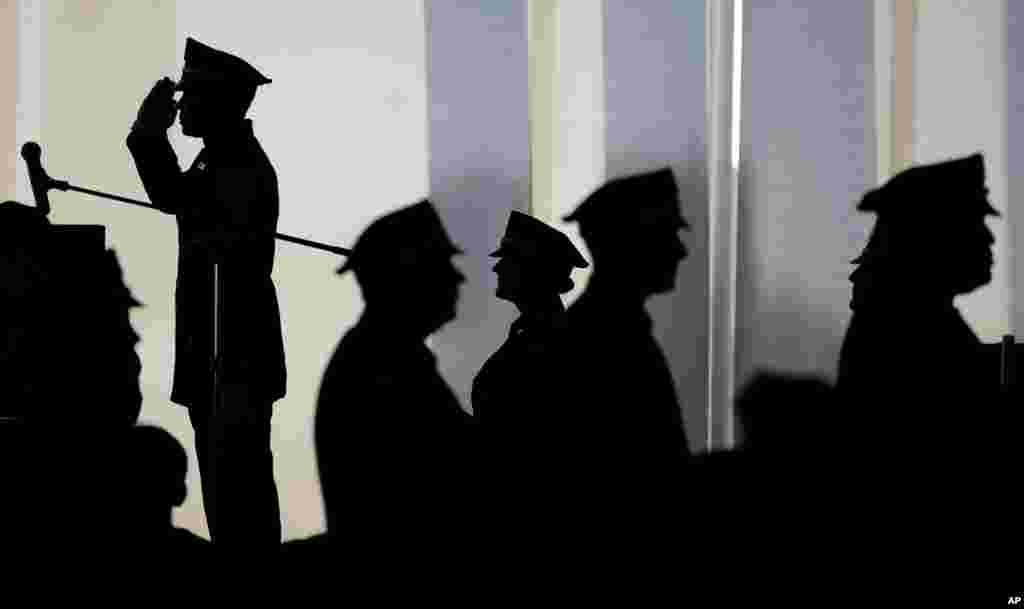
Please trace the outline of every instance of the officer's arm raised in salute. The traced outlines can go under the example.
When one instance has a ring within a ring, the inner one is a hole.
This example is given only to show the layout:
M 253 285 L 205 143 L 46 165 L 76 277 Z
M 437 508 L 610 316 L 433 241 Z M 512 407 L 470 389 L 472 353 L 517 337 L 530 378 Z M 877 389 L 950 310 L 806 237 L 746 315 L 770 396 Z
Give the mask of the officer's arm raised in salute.
M 167 137 L 167 131 L 175 121 L 177 108 L 174 98 L 174 82 L 165 77 L 156 83 L 144 99 L 127 140 L 127 145 L 133 156 L 141 180 L 148 197 L 155 207 L 166 213 L 176 214 L 182 202 L 182 174 L 177 157 Z

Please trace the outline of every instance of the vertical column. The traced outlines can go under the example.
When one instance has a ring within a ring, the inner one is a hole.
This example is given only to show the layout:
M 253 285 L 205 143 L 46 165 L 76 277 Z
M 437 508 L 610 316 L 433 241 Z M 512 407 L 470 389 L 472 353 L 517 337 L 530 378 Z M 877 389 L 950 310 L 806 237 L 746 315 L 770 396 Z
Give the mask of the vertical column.
M 889 133 L 891 138 L 889 156 L 889 176 L 897 173 L 914 164 L 915 56 L 915 32 L 917 28 L 917 0 L 912 0 L 896 1 L 892 6 L 892 35 L 891 92 Z
M 743 385 L 758 368 L 772 368 L 834 377 L 839 349 L 849 318 L 851 261 L 864 245 L 871 219 L 855 211 L 856 202 L 866 189 L 875 185 L 877 171 L 872 113 L 874 79 L 870 30 L 874 26 L 870 1 L 824 3 L 805 0 L 777 2 L 747 0 L 744 21 L 742 147 L 740 171 L 740 247 L 737 355 L 737 383 Z
M 554 214 L 553 207 L 555 200 L 555 167 L 560 139 L 556 133 L 560 107 L 559 83 L 560 73 L 558 60 L 559 24 L 558 14 L 561 3 L 551 0 L 527 0 L 529 67 L 530 183 L 530 201 L 529 208 L 531 215 L 546 222 L 551 222 Z
M 442 369 L 464 403 L 468 404 L 472 379 L 486 358 L 503 342 L 515 313 L 514 306 L 494 298 L 496 282 L 488 254 L 495 249 L 511 210 L 529 210 L 529 155 L 527 13 L 526 0 L 498 0 L 484 3 L 461 0 L 435 0 L 427 4 L 427 33 L 430 191 L 453 238 L 467 253 L 458 263 L 468 278 L 462 289 L 458 318 L 431 341 Z
M 14 197 L 16 185 L 16 171 L 22 165 L 18 152 L 16 120 L 17 102 L 17 66 L 18 62 L 17 31 L 19 23 L 17 2 L 7 2 L 0 6 L 0 80 L 5 84 L 0 94 L 0 143 L 3 147 L 3 152 L 7 161 L 0 175 L 0 184 L 3 188 L 3 200 Z
M 742 5 L 730 0 L 708 4 L 707 78 L 708 156 L 709 215 L 708 220 L 708 261 L 709 283 L 708 318 L 708 370 L 707 431 L 705 441 L 707 448 L 731 447 L 734 442 L 733 409 L 735 386 L 737 233 L 738 212 L 737 208 L 739 116 L 742 27 L 735 22 L 743 15 Z
M 41 0 L 17 0 L 16 54 L 16 85 L 13 89 L 16 95 L 15 135 L 17 150 L 27 141 L 38 141 L 41 137 L 44 110 L 43 81 L 43 70 L 46 48 L 44 43 L 46 7 Z M 25 165 L 20 156 L 14 160 L 15 174 L 14 199 L 26 204 L 33 204 L 33 196 Z
M 603 39 L 603 3 L 543 0 L 531 0 L 529 4 L 530 30 L 531 214 L 565 232 L 585 256 L 589 256 L 575 223 L 565 223 L 560 220 L 570 212 L 603 181 L 605 173 L 605 127 L 604 104 L 605 85 Z M 591 272 L 591 268 L 574 270 L 575 289 L 564 296 L 567 303 L 572 302 L 584 288 Z
M 1024 2 L 1006 2 L 1005 39 L 1007 43 L 1006 67 L 1008 77 L 1006 95 L 1007 110 L 1006 119 L 1006 164 L 1008 177 L 1006 205 L 1004 209 L 1004 222 L 1010 226 L 1006 236 L 1011 253 L 1015 251 L 1017 245 L 1024 244 L 1024 210 L 1009 203 L 1020 201 L 1024 195 Z M 1018 335 L 1016 340 L 1021 341 L 1020 335 L 1024 328 L 1024 265 L 1014 261 L 1010 272 L 1011 330 Z
M 680 266 L 676 290 L 669 296 L 654 299 L 649 307 L 655 322 L 655 330 L 673 371 L 692 451 L 705 449 L 708 378 L 708 226 L 705 83 L 706 37 L 705 3 L 658 0 L 637 4 L 619 0 L 607 0 L 605 7 L 605 109 L 607 124 L 605 143 L 608 178 L 671 164 L 680 183 L 683 212 L 694 228 L 683 236 L 691 255 Z
M 874 85 L 874 100 L 873 125 L 876 135 L 876 145 L 877 184 L 883 183 L 893 175 L 913 164 L 914 148 L 913 134 L 914 88 L 914 34 L 916 26 L 916 0 L 872 0 L 873 28 L 867 33 L 873 45 Z

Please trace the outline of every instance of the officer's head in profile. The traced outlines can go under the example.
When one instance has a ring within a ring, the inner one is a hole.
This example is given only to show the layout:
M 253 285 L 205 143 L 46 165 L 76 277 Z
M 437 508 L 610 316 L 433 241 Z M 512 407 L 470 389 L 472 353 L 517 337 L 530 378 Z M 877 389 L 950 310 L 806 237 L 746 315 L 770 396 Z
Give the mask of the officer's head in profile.
M 9 201 L 0 205 L 0 307 L 4 314 L 3 350 L 0 356 L 4 371 L 0 399 L 13 415 L 36 419 L 73 417 L 98 423 L 134 424 L 141 408 L 142 397 L 139 386 L 140 360 L 135 350 L 139 337 L 130 323 L 130 309 L 141 305 L 126 287 L 115 252 L 106 249 L 103 226 L 77 225 L 52 225 L 36 208 Z
M 177 104 L 180 113 L 179 120 L 184 134 L 191 137 L 204 137 L 220 128 L 238 124 L 245 116 L 255 96 L 258 87 L 272 82 L 247 62 L 237 57 L 188 38 L 186 44 L 182 77 L 174 88 L 183 94 Z
M 679 237 L 679 229 L 690 229 L 680 210 L 679 191 L 672 169 L 666 168 L 614 179 L 604 184 L 584 200 L 574 212 L 563 219 L 568 222 L 578 222 L 581 234 L 594 260 L 595 278 L 599 275 L 613 278 L 616 285 L 632 293 L 647 295 L 669 292 L 674 288 L 678 264 L 688 256 L 688 250 Z
M 744 386 L 737 397 L 735 407 L 740 433 L 740 445 L 744 451 L 766 454 L 804 453 L 824 444 L 834 430 L 828 423 L 826 415 L 832 411 L 832 388 L 824 379 L 806 374 L 798 374 L 767 370 L 758 370 Z
M 516 211 L 511 211 L 499 248 L 490 256 L 499 259 L 493 268 L 498 280 L 496 294 L 498 298 L 518 304 L 528 302 L 538 302 L 570 291 L 574 285 L 570 275 L 573 268 L 584 268 L 589 265 L 565 234 L 530 216 Z
M 131 309 L 143 306 L 133 295 L 124 282 L 122 269 L 114 250 L 106 250 L 98 264 L 96 275 L 97 292 L 95 296 L 97 327 L 100 331 L 99 338 L 106 338 L 106 348 L 101 351 L 105 356 L 101 364 L 108 379 L 107 390 L 111 407 L 125 412 L 125 420 L 137 418 L 142 406 L 142 396 L 139 379 L 142 368 L 141 360 L 136 350 L 140 337 L 132 325 L 130 318 Z
M 966 294 L 990 282 L 992 275 L 994 236 L 986 223 L 987 217 L 1000 215 L 988 200 L 983 155 L 974 155 L 933 164 L 916 166 L 899 173 L 882 186 L 867 193 L 858 206 L 858 210 L 877 214 L 877 220 L 865 250 L 854 262 L 864 271 L 901 276 L 903 282 L 912 282 L 916 288 L 925 282 L 932 289 L 946 296 Z
M 367 312 L 387 316 L 396 329 L 400 328 L 427 336 L 456 318 L 460 286 L 466 278 L 454 265 L 452 257 L 462 253 L 451 241 L 438 214 L 429 200 L 423 200 L 376 219 L 359 237 L 350 256 L 337 273 L 353 272 L 362 292 Z
M 127 457 L 124 461 L 125 484 L 127 502 L 125 514 L 132 524 L 145 527 L 169 527 L 172 509 L 181 506 L 187 498 L 186 480 L 188 469 L 187 453 L 177 439 L 162 428 L 148 425 L 138 425 L 130 430 L 127 440 Z

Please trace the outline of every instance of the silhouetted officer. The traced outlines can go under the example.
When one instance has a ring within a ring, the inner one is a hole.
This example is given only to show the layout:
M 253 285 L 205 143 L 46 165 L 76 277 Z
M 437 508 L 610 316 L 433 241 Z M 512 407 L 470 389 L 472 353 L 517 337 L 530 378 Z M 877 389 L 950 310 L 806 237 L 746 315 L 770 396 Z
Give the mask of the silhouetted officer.
M 437 544 L 452 544 L 464 531 L 460 511 L 474 477 L 467 472 L 473 458 L 470 430 L 473 422 L 438 372 L 435 359 L 424 340 L 455 317 L 460 285 L 465 280 L 450 259 L 461 251 L 453 245 L 431 203 L 425 200 L 378 218 L 360 235 L 351 256 L 338 273 L 354 272 L 366 305 L 357 323 L 343 336 L 326 369 L 319 392 L 315 427 L 316 447 L 329 536 L 343 544 L 347 552 L 370 561 L 385 557 L 407 556 Z
M 280 518 L 270 442 L 273 402 L 285 396 L 286 376 L 279 306 L 272 274 L 279 206 L 277 176 L 245 116 L 259 86 L 271 82 L 245 61 L 190 39 L 186 43 L 184 72 L 177 88 L 184 93 L 179 103 L 182 131 L 187 136 L 204 138 L 204 146 L 188 170 L 182 173 L 166 133 L 175 118 L 174 87 L 168 78 L 157 83 L 144 101 L 127 142 L 146 191 L 154 205 L 177 218 L 179 250 L 175 305 L 176 349 L 172 401 L 187 407 L 195 433 L 207 518 L 214 541 L 277 549 L 280 539 Z
M 991 419 L 979 413 L 964 417 L 963 409 L 972 403 L 994 415 L 994 392 L 998 386 L 998 367 L 981 356 L 981 343 L 955 307 L 954 298 L 987 284 L 991 279 L 993 235 L 985 223 L 986 216 L 999 215 L 987 200 L 983 156 L 977 155 L 908 169 L 864 196 L 857 209 L 877 214 L 878 219 L 863 253 L 854 261 L 852 315 L 840 353 L 837 389 L 847 405 L 846 432 L 853 450 L 888 455 L 900 448 L 930 453 L 930 458 L 960 452 L 958 447 L 974 442 Z
M 564 234 L 541 221 L 519 212 L 512 210 L 499 249 L 490 255 L 500 259 L 494 267 L 498 280 L 496 297 L 513 303 L 522 314 L 512 324 L 506 341 L 483 365 L 473 381 L 472 400 L 474 415 L 489 439 L 497 442 L 512 462 L 538 457 L 538 452 L 550 452 L 562 441 L 570 418 L 561 415 L 570 408 L 571 393 L 565 390 L 573 381 L 566 377 L 570 354 L 566 346 L 568 321 L 560 295 L 572 290 L 571 270 L 590 266 Z
M 131 430 L 126 441 L 122 467 L 123 503 L 117 511 L 124 516 L 118 527 L 127 539 L 135 557 L 146 559 L 149 568 L 171 568 L 188 565 L 190 569 L 198 569 L 201 561 L 210 561 L 210 543 L 186 529 L 175 527 L 172 522 L 172 510 L 182 505 L 187 497 L 186 479 L 188 467 L 188 459 L 185 450 L 175 438 L 162 428 L 146 425 L 139 425 Z
M 578 222 L 582 236 L 592 256 L 595 270 L 584 293 L 569 309 L 570 326 L 579 361 L 579 402 L 586 405 L 580 419 L 579 440 L 603 470 L 644 474 L 680 466 L 689 452 L 672 374 L 651 330 L 653 322 L 643 306 L 650 296 L 672 290 L 678 265 L 688 253 L 677 232 L 689 226 L 679 210 L 679 191 L 671 169 L 664 169 L 611 180 L 586 198 L 565 220 Z
M 842 466 L 865 509 L 849 510 L 863 526 L 866 538 L 915 550 L 931 547 L 938 535 L 943 547 L 956 547 L 958 552 L 984 556 L 981 539 L 1013 544 L 1021 539 L 1020 519 L 1013 502 L 998 496 L 1007 484 L 1018 477 L 1020 432 L 999 396 L 999 370 L 995 362 L 985 357 L 981 342 L 953 304 L 955 298 L 991 282 L 993 234 L 986 225 L 986 217 L 999 215 L 988 200 L 983 156 L 977 154 L 940 163 L 912 167 L 864 195 L 857 209 L 878 215 L 865 250 L 854 261 L 852 315 L 840 353 L 837 395 L 842 401 Z M 1020 570 L 1020 562 L 999 561 L 990 568 Z

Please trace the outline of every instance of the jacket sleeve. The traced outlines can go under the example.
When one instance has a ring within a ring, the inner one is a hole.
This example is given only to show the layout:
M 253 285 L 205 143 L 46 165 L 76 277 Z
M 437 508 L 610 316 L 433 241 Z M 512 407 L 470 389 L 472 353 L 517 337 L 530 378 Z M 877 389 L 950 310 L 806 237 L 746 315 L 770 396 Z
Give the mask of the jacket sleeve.
M 153 206 L 165 213 L 176 215 L 180 211 L 184 200 L 183 175 L 176 155 L 165 133 L 148 133 L 138 130 L 132 130 L 126 142 L 145 190 Z

